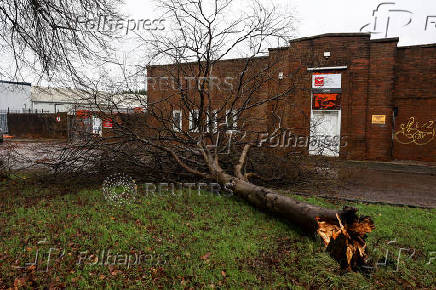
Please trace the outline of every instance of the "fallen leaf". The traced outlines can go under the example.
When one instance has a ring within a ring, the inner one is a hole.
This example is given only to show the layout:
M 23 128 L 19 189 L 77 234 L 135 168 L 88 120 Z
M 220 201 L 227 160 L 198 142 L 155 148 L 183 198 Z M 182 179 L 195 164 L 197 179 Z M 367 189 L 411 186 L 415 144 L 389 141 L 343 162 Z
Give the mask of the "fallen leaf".
M 119 270 L 113 270 L 112 272 L 111 270 L 111 275 L 114 276 L 118 275 L 118 274 L 122 272 Z
M 14 282 L 14 287 L 17 288 L 24 286 L 25 286 L 27 278 L 26 280 L 26 277 L 22 277 L 20 278 L 16 278 Z
M 207 252 L 206 254 L 201 257 L 201 259 L 206 260 L 208 259 L 211 254 L 211 252 Z

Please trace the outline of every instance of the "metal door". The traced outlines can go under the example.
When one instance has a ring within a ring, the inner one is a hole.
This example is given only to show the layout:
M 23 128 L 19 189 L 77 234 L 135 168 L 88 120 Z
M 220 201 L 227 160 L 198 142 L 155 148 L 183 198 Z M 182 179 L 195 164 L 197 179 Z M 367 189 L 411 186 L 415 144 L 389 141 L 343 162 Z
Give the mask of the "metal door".
M 312 155 L 319 155 L 335 157 L 339 157 L 340 143 L 340 111 L 312 111 L 311 127 L 310 134 L 309 153 Z

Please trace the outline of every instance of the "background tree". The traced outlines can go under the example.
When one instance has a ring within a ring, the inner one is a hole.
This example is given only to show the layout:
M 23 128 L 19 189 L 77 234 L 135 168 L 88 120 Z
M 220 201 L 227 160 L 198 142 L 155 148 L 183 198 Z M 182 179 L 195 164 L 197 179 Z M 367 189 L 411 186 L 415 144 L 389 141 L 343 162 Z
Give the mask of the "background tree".
M 10 65 L 3 67 L 0 71 L 0 76 L 10 78 L 21 79 L 30 74 L 40 79 L 46 77 L 50 82 L 58 73 L 63 77 L 69 77 L 68 81 L 71 87 L 90 71 L 80 70 L 86 64 L 98 61 L 101 62 L 108 61 L 111 50 L 110 42 L 115 36 L 113 31 L 94 28 L 85 25 L 85 21 L 102 15 L 112 18 L 117 18 L 121 17 L 119 10 L 122 0 L 82 0 L 78 1 L 68 0 L 24 0 L 20 1 L 4 0 L 0 6 L 0 48 L 4 61 L 9 60 Z

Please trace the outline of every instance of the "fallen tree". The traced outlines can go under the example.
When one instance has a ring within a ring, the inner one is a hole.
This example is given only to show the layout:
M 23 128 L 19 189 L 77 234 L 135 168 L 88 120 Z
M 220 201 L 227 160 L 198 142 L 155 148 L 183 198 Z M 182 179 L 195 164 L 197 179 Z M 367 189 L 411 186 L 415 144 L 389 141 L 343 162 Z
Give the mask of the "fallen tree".
M 249 173 L 243 174 L 241 169 L 246 159 L 250 145 L 245 145 L 239 161 L 235 168 L 234 176 L 227 173 L 219 166 L 218 159 L 210 155 L 205 155 L 213 176 L 224 186 L 236 194 L 257 207 L 281 215 L 310 234 L 318 234 L 323 240 L 327 249 L 332 257 L 336 259 L 340 264 L 342 268 L 354 270 L 365 263 L 366 253 L 366 245 L 365 240 L 366 234 L 372 231 L 375 227 L 373 222 L 370 217 L 358 217 L 356 209 L 349 207 L 345 207 L 340 211 L 333 210 L 315 206 L 305 202 L 297 201 L 287 196 L 282 195 L 270 189 L 252 184 L 248 180 Z
M 179 158 L 176 153 L 166 147 L 161 149 L 168 151 L 181 166 L 188 171 L 201 177 L 218 181 L 226 189 L 247 201 L 256 207 L 280 215 L 299 227 L 308 234 L 321 236 L 326 248 L 332 257 L 339 262 L 343 269 L 356 270 L 365 263 L 367 253 L 365 237 L 376 227 L 369 216 L 358 217 L 356 208 L 345 207 L 341 210 L 328 209 L 296 200 L 267 188 L 253 184 L 248 179 L 251 173 L 243 173 L 242 169 L 246 161 L 251 145 L 247 143 L 243 149 L 238 162 L 234 167 L 234 175 L 229 174 L 220 167 L 218 154 L 212 154 L 206 147 L 202 148 L 203 157 L 209 167 L 209 173 L 200 172 L 190 167 Z

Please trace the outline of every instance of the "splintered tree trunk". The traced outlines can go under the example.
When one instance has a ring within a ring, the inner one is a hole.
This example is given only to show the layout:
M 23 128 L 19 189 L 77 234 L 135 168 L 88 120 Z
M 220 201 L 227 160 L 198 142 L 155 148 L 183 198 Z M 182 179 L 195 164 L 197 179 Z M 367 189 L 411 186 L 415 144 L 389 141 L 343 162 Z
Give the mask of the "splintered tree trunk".
M 360 265 L 364 264 L 366 256 L 366 244 L 364 239 L 367 233 L 371 232 L 375 228 L 371 218 L 367 217 L 358 218 L 356 209 L 347 207 L 340 211 L 328 209 L 316 206 L 303 202 L 297 201 L 291 198 L 277 193 L 272 190 L 259 186 L 254 185 L 241 176 L 235 177 L 224 172 L 216 167 L 218 180 L 229 189 L 258 208 L 266 209 L 282 216 L 305 231 L 310 234 L 318 234 L 323 240 L 327 249 L 332 257 L 337 260 L 343 269 L 354 270 Z

